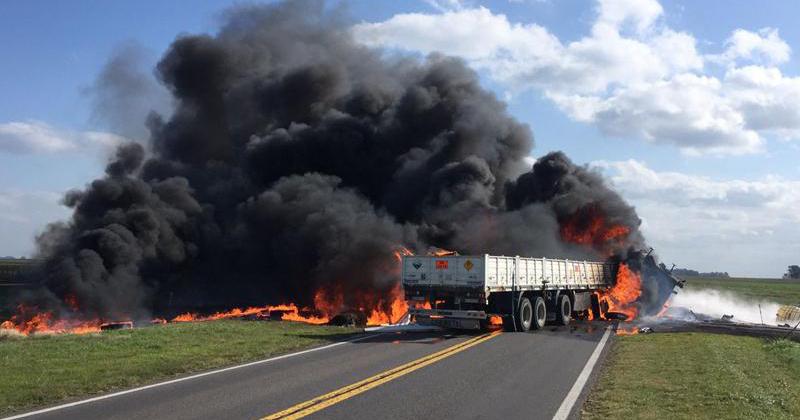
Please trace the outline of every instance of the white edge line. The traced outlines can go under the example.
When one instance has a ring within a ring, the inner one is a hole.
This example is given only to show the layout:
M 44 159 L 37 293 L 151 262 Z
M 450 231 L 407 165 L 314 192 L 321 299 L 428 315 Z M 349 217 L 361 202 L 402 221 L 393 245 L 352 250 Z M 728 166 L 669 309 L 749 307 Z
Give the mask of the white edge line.
M 225 372 L 284 359 L 293 357 L 309 353 L 328 349 L 342 345 L 359 341 L 385 334 L 379 333 L 377 334 L 369 334 L 349 340 L 338 342 L 323 346 L 309 349 L 256 361 L 201 373 L 135 388 L 104 395 L 74 402 L 3 418 L 1 420 L 14 420 L 60 410 L 120 396 L 154 388 L 199 378 Z
M 600 341 L 591 355 L 576 381 L 563 401 L 558 410 L 553 417 L 553 420 L 566 420 L 571 412 L 576 402 L 587 382 L 609 337 L 611 329 L 607 328 Z

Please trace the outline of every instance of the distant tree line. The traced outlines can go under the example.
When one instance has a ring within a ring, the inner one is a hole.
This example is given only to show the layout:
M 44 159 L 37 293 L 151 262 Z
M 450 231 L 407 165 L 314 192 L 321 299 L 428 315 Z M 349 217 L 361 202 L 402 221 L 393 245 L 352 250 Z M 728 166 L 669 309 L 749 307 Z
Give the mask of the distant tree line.
M 27 281 L 22 277 L 33 268 L 37 260 L 26 258 L 0 257 L 0 284 L 9 283 L 22 282 Z
M 789 265 L 787 271 L 784 275 L 785 280 L 786 279 L 800 279 L 800 266 L 796 265 Z
M 727 278 L 731 276 L 726 272 L 699 272 L 695 270 L 683 268 L 674 268 L 672 273 L 679 276 L 696 277 L 704 277 Z

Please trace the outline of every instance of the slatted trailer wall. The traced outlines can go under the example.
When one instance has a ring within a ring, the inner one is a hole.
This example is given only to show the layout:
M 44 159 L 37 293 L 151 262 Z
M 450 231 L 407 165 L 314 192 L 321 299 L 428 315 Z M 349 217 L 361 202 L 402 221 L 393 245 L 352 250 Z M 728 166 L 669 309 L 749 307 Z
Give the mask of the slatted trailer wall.
M 485 287 L 492 291 L 510 290 L 512 285 L 520 290 L 546 288 L 588 288 L 592 289 L 610 286 L 613 282 L 615 271 L 614 265 L 610 263 L 583 261 L 577 261 L 562 259 L 532 258 L 497 256 L 485 255 L 486 276 Z

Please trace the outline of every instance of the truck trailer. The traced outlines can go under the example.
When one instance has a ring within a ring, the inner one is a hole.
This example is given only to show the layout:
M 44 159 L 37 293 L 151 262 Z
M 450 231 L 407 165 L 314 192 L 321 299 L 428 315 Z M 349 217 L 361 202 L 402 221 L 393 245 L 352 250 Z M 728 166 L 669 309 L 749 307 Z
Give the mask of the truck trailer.
M 485 255 L 402 256 L 402 282 L 410 314 L 418 324 L 460 329 L 482 329 L 487 327 L 492 316 L 501 316 L 505 328 L 520 331 L 542 329 L 547 321 L 562 325 L 568 325 L 574 314 L 591 310 L 596 315 L 602 310 L 597 291 L 609 288 L 614 284 L 618 264 L 613 262 L 576 261 L 565 259 L 527 258 L 516 256 L 497 256 Z

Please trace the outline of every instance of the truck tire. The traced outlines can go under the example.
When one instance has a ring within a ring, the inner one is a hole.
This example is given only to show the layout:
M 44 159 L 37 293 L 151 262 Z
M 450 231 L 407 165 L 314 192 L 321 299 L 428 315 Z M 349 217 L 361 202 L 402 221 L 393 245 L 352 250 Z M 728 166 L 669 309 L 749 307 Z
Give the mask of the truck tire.
M 523 297 L 519 302 L 518 309 L 515 320 L 516 322 L 516 327 L 517 331 L 525 332 L 529 331 L 534 323 L 534 310 L 533 306 L 530 301 L 527 297 Z
M 559 295 L 556 307 L 556 321 L 557 325 L 567 326 L 571 319 L 572 309 L 572 305 L 568 295 Z
M 532 328 L 535 330 L 539 330 L 544 328 L 546 322 L 547 316 L 547 309 L 544 298 L 540 296 L 536 296 L 533 303 L 533 319 Z

